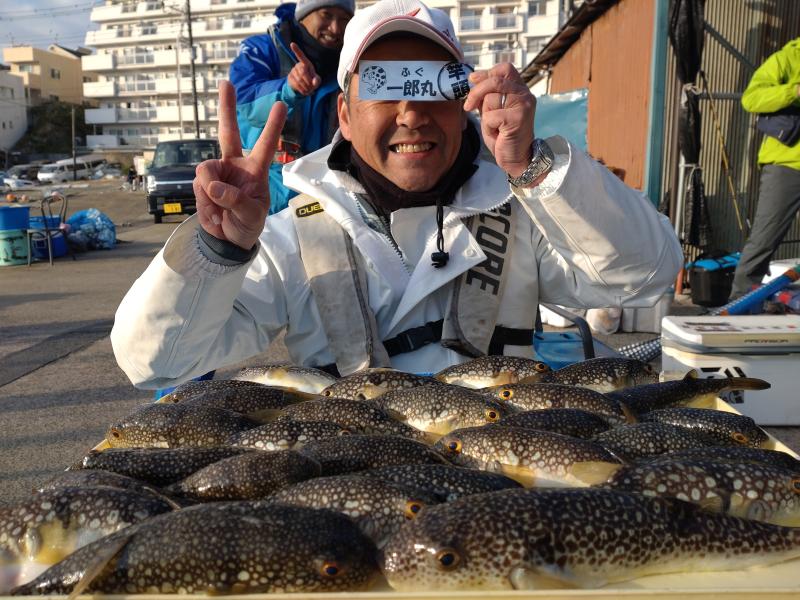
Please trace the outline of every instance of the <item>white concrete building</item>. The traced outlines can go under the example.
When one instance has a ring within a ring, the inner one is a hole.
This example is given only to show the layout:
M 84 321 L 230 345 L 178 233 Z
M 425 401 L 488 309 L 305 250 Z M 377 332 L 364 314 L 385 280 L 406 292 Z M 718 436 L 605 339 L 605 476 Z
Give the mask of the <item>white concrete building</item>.
M 96 54 L 82 58 L 84 71 L 96 73 L 97 81 L 84 83 L 84 96 L 99 101 L 99 108 L 86 110 L 86 123 L 96 125 L 96 135 L 88 135 L 87 144 L 93 147 L 112 148 L 130 146 L 143 148 L 152 147 L 159 140 L 194 137 L 195 130 L 187 28 L 183 0 L 106 0 L 105 4 L 92 9 L 91 20 L 100 25 L 99 30 L 87 32 L 86 45 L 96 49 Z M 229 64 L 236 55 L 240 41 L 248 36 L 264 32 L 274 21 L 273 13 L 278 3 L 273 0 L 191 0 L 200 136 L 216 136 L 217 104 L 217 82 L 227 77 Z
M 94 147 L 151 147 L 159 140 L 194 137 L 194 118 L 192 102 L 189 53 L 183 0 L 106 0 L 105 4 L 92 9 L 91 19 L 101 27 L 86 34 L 86 45 L 96 49 L 96 54 L 82 58 L 83 70 L 97 75 L 97 81 L 84 83 L 84 96 L 99 101 L 99 108 L 86 110 L 86 122 L 96 126 L 96 135 L 88 136 L 87 144 Z M 521 70 L 566 20 L 571 0 L 508 0 L 497 2 L 482 0 L 430 0 L 429 4 L 448 11 L 464 48 L 468 60 L 478 67 L 486 67 L 500 61 L 511 61 Z M 216 136 L 217 101 L 216 94 L 218 80 L 227 77 L 229 65 L 236 55 L 239 42 L 247 36 L 264 32 L 273 21 L 278 0 L 191 0 L 192 24 L 196 58 L 196 82 L 201 136 Z M 373 2 L 358 1 L 358 9 Z
M 6 70 L 0 70 L 0 154 L 0 168 L 4 164 L 5 154 L 23 136 L 27 129 L 27 118 L 24 79 L 20 76 L 13 74 Z

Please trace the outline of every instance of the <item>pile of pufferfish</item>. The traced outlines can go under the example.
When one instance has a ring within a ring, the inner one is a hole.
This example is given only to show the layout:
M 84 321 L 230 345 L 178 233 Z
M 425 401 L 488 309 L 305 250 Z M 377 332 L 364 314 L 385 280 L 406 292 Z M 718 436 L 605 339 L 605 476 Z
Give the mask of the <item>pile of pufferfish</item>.
M 770 447 L 770 438 L 749 417 L 709 408 L 722 392 L 769 388 L 768 382 L 751 378 L 701 379 L 693 371 L 680 380 L 660 383 L 650 365 L 631 359 L 597 358 L 552 371 L 543 362 L 511 357 L 483 357 L 426 377 L 388 369 L 369 369 L 338 379 L 318 370 L 283 365 L 245 368 L 234 379 L 184 383 L 158 403 L 145 405 L 108 428 L 106 449 L 93 451 L 19 505 L 0 508 L 0 594 L 151 593 L 213 594 L 366 590 L 388 586 L 403 591 L 535 589 L 557 586 L 596 587 L 654 574 L 690 571 L 739 570 L 800 557 L 800 461 Z

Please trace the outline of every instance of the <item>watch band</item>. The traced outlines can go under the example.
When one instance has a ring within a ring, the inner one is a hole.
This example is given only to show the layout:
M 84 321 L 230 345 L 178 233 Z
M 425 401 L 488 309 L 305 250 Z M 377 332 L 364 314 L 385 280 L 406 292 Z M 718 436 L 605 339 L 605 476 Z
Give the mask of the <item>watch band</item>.
M 532 159 L 525 171 L 517 177 L 513 179 L 509 174 L 508 179 L 510 184 L 516 187 L 524 187 L 530 184 L 543 174 L 547 172 L 552 166 L 554 159 L 553 153 L 546 141 L 536 138 L 533 143 Z

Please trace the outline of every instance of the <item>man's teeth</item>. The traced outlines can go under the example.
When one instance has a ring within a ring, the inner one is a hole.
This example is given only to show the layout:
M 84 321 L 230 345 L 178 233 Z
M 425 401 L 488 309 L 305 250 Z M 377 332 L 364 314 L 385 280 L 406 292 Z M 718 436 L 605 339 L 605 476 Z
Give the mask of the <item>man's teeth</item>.
M 423 152 L 431 149 L 433 144 L 426 142 L 425 143 L 413 144 L 397 144 L 392 147 L 394 152 L 399 153 L 406 153 Z

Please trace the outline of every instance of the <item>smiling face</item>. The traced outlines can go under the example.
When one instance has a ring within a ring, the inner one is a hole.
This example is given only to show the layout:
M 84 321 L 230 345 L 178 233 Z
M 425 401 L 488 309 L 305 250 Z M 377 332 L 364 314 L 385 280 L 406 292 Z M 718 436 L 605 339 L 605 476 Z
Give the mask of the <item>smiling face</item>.
M 352 78 L 347 103 L 340 94 L 338 108 L 341 133 L 349 141 L 360 157 L 372 168 L 403 190 L 418 192 L 431 190 L 454 163 L 461 144 L 462 132 L 466 125 L 466 115 L 459 100 L 430 102 L 408 101 L 365 101 L 358 98 L 359 76 L 355 73 Z M 361 60 L 388 61 L 450 61 L 454 58 L 442 47 L 426 39 L 414 36 L 400 38 L 394 36 L 378 40 L 361 55 Z
M 353 16 L 342 8 L 330 6 L 313 11 L 299 21 L 304 26 L 311 36 L 315 38 L 320 44 L 327 48 L 338 49 L 342 47 L 345 28 Z

